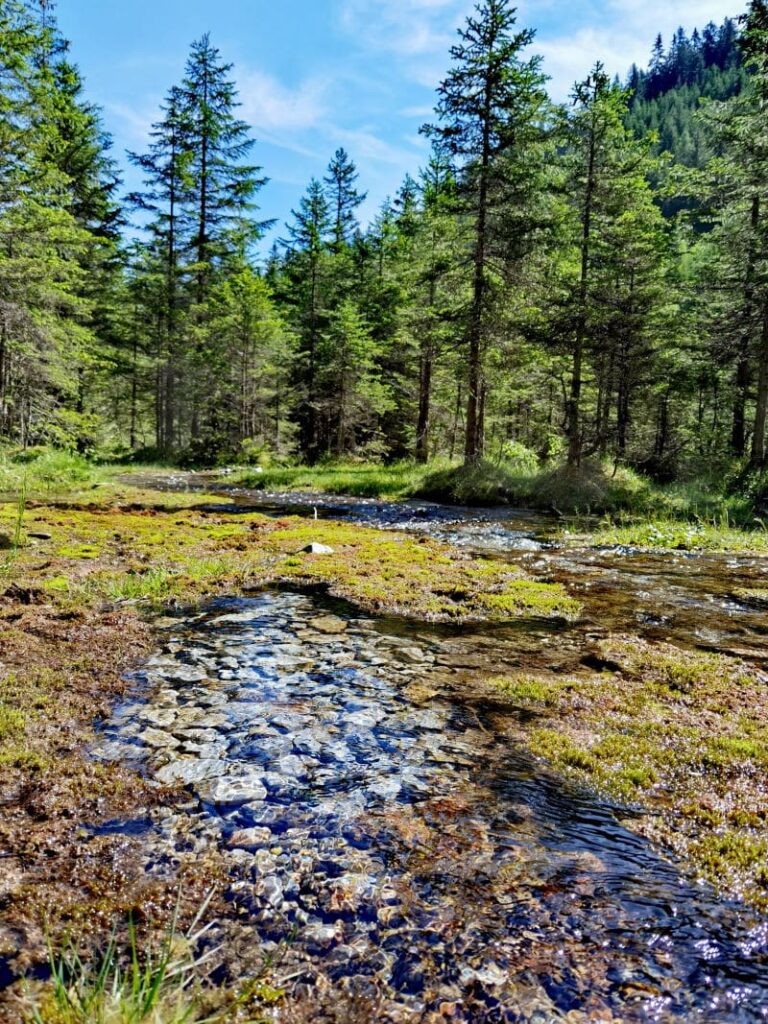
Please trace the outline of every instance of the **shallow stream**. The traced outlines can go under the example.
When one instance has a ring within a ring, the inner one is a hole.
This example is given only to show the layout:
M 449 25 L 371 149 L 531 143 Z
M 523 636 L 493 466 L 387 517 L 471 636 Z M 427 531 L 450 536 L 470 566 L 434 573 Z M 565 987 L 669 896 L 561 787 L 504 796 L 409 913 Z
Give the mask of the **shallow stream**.
M 447 540 L 523 561 L 543 578 L 565 579 L 587 607 L 585 619 L 571 628 L 538 622 L 494 628 L 440 627 L 366 618 L 347 605 L 308 595 L 279 591 L 216 602 L 195 617 L 164 622 L 164 641 L 137 681 L 137 696 L 119 707 L 102 732 L 95 757 L 133 762 L 159 782 L 184 782 L 190 790 L 189 805 L 115 828 L 144 829 L 147 874 L 166 874 L 181 855 L 222 847 L 232 874 L 229 892 L 235 925 L 226 932 L 241 971 L 254 970 L 265 953 L 290 985 L 373 990 L 381 1001 L 376 1020 L 418 1021 L 439 1010 L 447 1021 L 768 1021 L 768 921 L 685 878 L 617 820 L 612 809 L 543 770 L 509 740 L 510 712 L 463 684 L 479 668 L 579 661 L 592 639 L 608 629 L 670 637 L 679 643 L 765 656 L 765 620 L 729 599 L 729 590 L 765 576 L 760 559 L 690 558 L 611 551 L 565 551 L 551 546 L 547 520 L 449 509 L 331 501 L 332 513 L 384 528 L 427 529 Z M 273 498 L 270 511 L 287 510 Z

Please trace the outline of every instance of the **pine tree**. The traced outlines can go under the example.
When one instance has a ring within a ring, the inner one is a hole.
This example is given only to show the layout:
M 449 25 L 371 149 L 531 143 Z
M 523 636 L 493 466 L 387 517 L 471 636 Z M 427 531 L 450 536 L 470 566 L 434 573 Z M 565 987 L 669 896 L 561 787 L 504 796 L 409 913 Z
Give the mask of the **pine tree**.
M 654 218 L 648 180 L 652 170 L 646 143 L 636 141 L 625 125 L 628 94 L 610 81 L 598 62 L 589 77 L 574 87 L 574 107 L 568 114 L 564 137 L 568 198 L 573 212 L 576 256 L 572 295 L 569 303 L 573 343 L 569 390 L 565 408 L 569 465 L 578 466 L 584 451 L 585 433 L 583 395 L 585 360 L 589 351 L 601 347 L 608 354 L 604 364 L 609 380 L 598 378 L 603 393 L 597 395 L 596 446 L 601 447 L 607 423 L 602 404 L 611 397 L 611 378 L 623 366 L 621 354 L 617 365 L 612 339 L 619 330 L 626 346 L 641 329 L 629 327 L 637 314 L 646 258 L 642 247 L 647 243 L 655 254 L 650 263 L 659 266 L 661 220 Z M 626 391 L 630 381 L 626 364 L 620 390 L 618 447 L 621 455 L 625 452 L 628 409 Z M 616 309 L 628 303 L 617 320 L 613 319 Z M 627 286 L 628 295 L 620 300 L 618 294 Z
M 326 289 L 328 277 L 328 262 L 332 225 L 328 202 L 320 182 L 313 178 L 298 208 L 292 212 L 293 222 L 288 225 L 288 238 L 283 244 L 286 250 L 287 301 L 292 310 L 294 323 L 299 334 L 299 352 L 296 366 L 297 378 L 297 401 L 296 416 L 299 426 L 301 451 L 311 463 L 317 458 L 319 447 L 317 415 L 317 376 L 320 333 L 325 324 Z
M 391 398 L 389 389 L 382 379 L 377 367 L 376 346 L 364 318 L 351 300 L 345 299 L 330 316 L 328 326 L 320 338 L 319 414 L 323 424 L 321 434 L 325 440 L 327 452 L 338 456 L 353 450 L 361 440 L 368 440 L 375 435 L 378 417 L 390 406 Z
M 465 449 L 466 463 L 477 463 L 483 456 L 483 422 L 487 385 L 483 366 L 488 330 L 489 264 L 493 210 L 503 198 L 503 182 L 499 173 L 501 153 L 520 144 L 519 139 L 536 123 L 546 102 L 539 57 L 524 59 L 522 53 L 534 39 L 531 30 L 514 31 L 517 13 L 508 0 L 483 0 L 460 34 L 460 42 L 450 50 L 454 66 L 440 86 L 436 125 L 428 125 L 422 130 L 463 163 L 461 181 L 466 211 L 472 216 L 474 225 L 472 304 L 467 318 L 468 382 Z
M 92 308 L 85 269 L 94 261 L 97 239 L 76 217 L 76 183 L 61 166 L 60 157 L 67 144 L 57 113 L 68 105 L 46 59 L 52 48 L 53 30 L 27 5 L 9 0 L 0 10 L 0 288 L 0 431 L 25 445 L 47 440 L 86 449 L 91 443 L 95 417 L 84 408 L 83 377 L 96 356 L 97 341 L 91 329 Z
M 158 448 L 167 454 L 173 451 L 180 439 L 180 414 L 177 387 L 186 358 L 185 315 L 190 303 L 187 289 L 188 263 L 192 229 L 191 206 L 194 198 L 192 172 L 193 157 L 191 135 L 181 90 L 173 87 L 162 108 L 163 119 L 152 126 L 150 151 L 142 155 L 129 154 L 130 159 L 144 172 L 146 189 L 130 196 L 134 205 L 153 216 L 147 228 L 151 241 L 147 249 L 153 258 L 151 269 L 145 264 L 144 271 L 154 277 L 155 285 L 147 314 L 156 325 L 155 351 L 157 374 L 155 387 L 156 441 Z
M 345 246 L 350 244 L 358 226 L 356 212 L 365 200 L 368 194 L 357 191 L 356 186 L 359 176 L 354 163 L 343 147 L 337 150 L 329 164 L 324 180 L 326 195 L 332 219 L 333 229 L 333 249 L 339 253 Z

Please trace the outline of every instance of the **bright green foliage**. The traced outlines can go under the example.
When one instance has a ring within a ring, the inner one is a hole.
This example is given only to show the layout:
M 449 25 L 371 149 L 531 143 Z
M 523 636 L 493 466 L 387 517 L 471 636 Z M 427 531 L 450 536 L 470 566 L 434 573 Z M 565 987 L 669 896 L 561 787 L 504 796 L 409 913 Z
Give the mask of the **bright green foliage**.
M 601 64 L 597 64 L 590 77 L 575 87 L 573 106 L 563 125 L 563 185 L 568 209 L 563 240 L 556 254 L 559 259 L 572 253 L 570 266 L 565 265 L 563 299 L 559 313 L 562 333 L 571 336 L 572 353 L 569 394 L 566 406 L 569 464 L 578 466 L 585 451 L 605 453 L 611 447 L 619 461 L 627 458 L 629 427 L 641 387 L 648 398 L 657 378 L 655 361 L 658 336 L 674 334 L 671 326 L 676 311 L 667 264 L 669 248 L 666 231 L 649 182 L 656 168 L 649 151 L 650 140 L 637 141 L 626 125 L 628 94 L 607 78 Z M 662 457 L 667 440 L 657 431 L 655 455 Z
M 347 450 L 349 433 L 355 428 L 364 430 L 367 417 L 371 426 L 375 426 L 376 416 L 387 410 L 390 400 L 387 388 L 377 371 L 375 361 L 375 346 L 365 322 L 351 300 L 345 299 L 331 316 L 327 331 L 320 338 L 319 361 L 322 368 L 318 382 L 321 396 L 318 405 L 323 432 L 329 439 L 330 451 L 338 454 Z
M 460 42 L 451 49 L 452 67 L 438 90 L 437 125 L 426 125 L 423 130 L 460 162 L 461 213 L 472 221 L 472 298 L 464 320 L 467 355 L 467 397 L 465 455 L 468 464 L 477 463 L 484 455 L 485 413 L 487 398 L 486 355 L 491 333 L 491 311 L 498 293 L 498 263 L 520 255 L 520 235 L 525 233 L 518 205 L 534 147 L 540 140 L 547 102 L 540 58 L 522 56 L 535 34 L 529 30 L 516 31 L 516 10 L 508 0 L 483 0 L 460 32 Z M 518 231 L 510 234 L 508 221 L 510 214 Z M 508 250 L 510 236 L 516 253 Z
M 90 282 L 97 276 L 104 225 L 113 216 L 109 201 L 110 187 L 101 178 L 109 166 L 103 154 L 106 144 L 95 112 L 80 101 L 78 75 L 59 55 L 56 36 L 32 6 L 11 1 L 0 8 L 0 254 L 0 432 L 24 445 L 45 441 L 88 448 L 92 427 L 85 405 L 87 376 L 98 360 L 98 349 L 92 329 L 95 302 Z

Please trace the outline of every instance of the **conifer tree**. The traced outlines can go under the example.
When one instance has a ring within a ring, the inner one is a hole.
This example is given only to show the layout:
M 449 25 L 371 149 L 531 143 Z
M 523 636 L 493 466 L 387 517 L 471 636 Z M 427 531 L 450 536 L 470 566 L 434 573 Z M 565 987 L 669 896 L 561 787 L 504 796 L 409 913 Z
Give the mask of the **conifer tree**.
M 190 303 L 187 282 L 193 222 L 191 208 L 193 200 L 192 157 L 191 134 L 181 89 L 173 87 L 162 108 L 163 118 L 152 126 L 150 150 L 142 155 L 129 154 L 132 161 L 145 173 L 145 190 L 131 195 L 133 204 L 152 215 L 148 228 L 151 241 L 147 251 L 152 254 L 154 264 L 150 273 L 155 281 L 152 303 L 147 312 L 156 325 L 155 352 L 157 375 L 155 386 L 156 442 L 159 450 L 170 453 L 180 440 L 180 406 L 177 396 L 178 385 L 186 358 L 185 313 Z
M 325 188 L 333 226 L 333 249 L 339 253 L 345 246 L 350 244 L 358 226 L 356 212 L 368 195 L 358 191 L 356 186 L 359 176 L 355 165 L 344 148 L 339 147 L 330 162 L 324 180 Z
M 527 133 L 542 113 L 546 101 L 540 57 L 523 58 L 523 52 L 534 39 L 532 30 L 515 31 L 516 10 L 508 0 L 483 0 L 460 33 L 460 42 L 451 49 L 452 68 L 438 90 L 437 123 L 421 129 L 463 163 L 461 181 L 465 207 L 474 222 L 472 303 L 467 318 L 466 339 L 468 354 L 468 391 L 466 421 L 465 458 L 469 464 L 478 462 L 483 456 L 483 414 L 487 385 L 484 369 L 487 328 L 492 211 L 503 199 L 503 182 L 497 172 L 501 165 L 497 158 L 507 149 L 516 147 L 520 133 Z

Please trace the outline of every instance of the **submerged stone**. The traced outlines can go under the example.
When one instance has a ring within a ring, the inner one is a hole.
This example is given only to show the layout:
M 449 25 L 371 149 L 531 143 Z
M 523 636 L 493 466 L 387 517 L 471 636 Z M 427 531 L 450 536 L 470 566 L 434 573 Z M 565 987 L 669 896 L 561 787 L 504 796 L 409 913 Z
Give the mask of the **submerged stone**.
M 333 615 L 324 615 L 311 618 L 309 621 L 310 626 L 319 632 L 331 634 L 339 634 L 345 632 L 348 627 L 348 622 L 340 617 Z
M 190 757 L 182 759 L 173 760 L 155 772 L 155 779 L 164 784 L 171 785 L 176 783 L 193 784 L 222 775 L 230 768 L 227 762 L 219 759 L 206 759 Z
M 229 846 L 235 848 L 253 849 L 271 842 L 273 837 L 270 829 L 265 827 L 255 827 L 239 830 L 231 835 L 228 842 Z
M 197 794 L 203 802 L 220 806 L 234 806 L 264 800 L 268 794 L 260 776 L 243 776 L 241 777 L 227 777 L 211 779 L 196 787 Z

